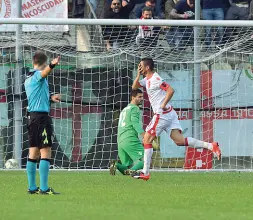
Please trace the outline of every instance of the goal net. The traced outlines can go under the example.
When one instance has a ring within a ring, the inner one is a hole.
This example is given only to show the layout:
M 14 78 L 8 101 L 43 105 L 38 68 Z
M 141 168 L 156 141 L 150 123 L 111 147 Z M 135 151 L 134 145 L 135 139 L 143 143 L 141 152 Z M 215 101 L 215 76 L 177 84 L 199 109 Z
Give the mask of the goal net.
M 196 136 L 207 142 L 218 141 L 221 147 L 223 155 L 221 160 L 217 161 L 209 151 L 177 146 L 170 140 L 168 134 L 164 133 L 153 142 L 154 150 L 152 161 L 152 168 L 160 170 L 203 169 L 226 169 L 245 170 L 252 169 L 253 141 L 253 113 L 252 102 L 253 98 L 252 47 L 252 28 L 238 27 L 195 27 L 171 26 L 161 27 L 144 25 L 140 27 L 131 22 L 131 26 L 103 25 L 68 25 L 65 31 L 28 31 L 23 28 L 17 45 L 15 32 L 1 32 L 0 39 L 0 168 L 4 168 L 4 163 L 11 158 L 18 159 L 21 169 L 25 167 L 28 151 L 28 141 L 26 112 L 27 100 L 23 86 L 21 92 L 16 92 L 19 75 L 22 85 L 25 79 L 26 74 L 32 67 L 32 57 L 35 51 L 39 49 L 46 52 L 50 60 L 57 55 L 61 55 L 61 63 L 48 77 L 50 91 L 62 94 L 62 102 L 51 104 L 51 113 L 54 131 L 53 141 L 52 168 L 57 169 L 107 169 L 110 160 L 118 158 L 117 149 L 117 126 L 120 112 L 130 101 L 129 95 L 138 64 L 143 57 L 152 57 L 156 63 L 156 70 L 176 91 L 171 103 L 179 116 L 184 136 Z M 145 92 L 145 100 L 141 108 L 143 115 L 143 128 L 147 126 L 152 116 L 152 111 Z M 17 127 L 17 119 L 14 115 L 21 112 L 21 128 Z M 18 130 L 21 137 L 21 143 L 17 143 L 15 136 Z M 22 109 L 14 109 L 18 101 Z M 18 51 L 20 60 L 16 61 Z M 36 28 L 41 30 L 37 24 Z

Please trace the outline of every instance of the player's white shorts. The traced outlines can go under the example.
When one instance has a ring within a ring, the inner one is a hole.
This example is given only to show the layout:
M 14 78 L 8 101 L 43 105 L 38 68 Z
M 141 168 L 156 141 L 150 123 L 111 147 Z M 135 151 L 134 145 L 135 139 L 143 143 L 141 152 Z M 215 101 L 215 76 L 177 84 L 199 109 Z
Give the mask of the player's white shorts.
M 164 114 L 155 114 L 152 119 L 148 126 L 146 128 L 146 132 L 147 132 L 153 136 L 160 136 L 161 132 L 164 131 L 168 134 L 169 134 L 170 136 L 171 130 L 176 129 L 182 131 L 182 129 L 178 119 L 178 116 L 175 110 L 173 108 L 172 111 L 169 112 Z

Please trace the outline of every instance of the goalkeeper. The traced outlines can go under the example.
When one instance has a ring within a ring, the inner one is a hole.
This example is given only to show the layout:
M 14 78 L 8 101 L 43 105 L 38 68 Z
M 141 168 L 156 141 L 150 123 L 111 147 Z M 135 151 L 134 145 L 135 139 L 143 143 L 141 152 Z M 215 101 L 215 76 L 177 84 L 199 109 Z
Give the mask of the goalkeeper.
M 117 139 L 118 145 L 118 153 L 120 161 L 111 161 L 110 168 L 110 174 L 115 175 L 117 169 L 124 175 L 129 175 L 138 170 L 142 169 L 144 162 L 143 163 L 144 148 L 138 136 L 144 136 L 144 131 L 142 127 L 141 118 L 141 114 L 139 106 L 143 101 L 143 95 L 142 90 L 138 89 L 131 92 L 131 102 L 128 106 L 124 108 L 120 114 L 118 126 L 118 135 Z

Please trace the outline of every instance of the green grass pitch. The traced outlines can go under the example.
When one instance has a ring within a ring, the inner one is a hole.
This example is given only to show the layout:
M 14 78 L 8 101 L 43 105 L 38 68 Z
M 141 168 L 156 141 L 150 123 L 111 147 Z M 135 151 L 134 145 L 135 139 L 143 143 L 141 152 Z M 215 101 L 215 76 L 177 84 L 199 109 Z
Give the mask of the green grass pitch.
M 50 185 L 57 191 L 61 192 L 61 195 L 50 196 L 36 195 L 28 195 L 26 192 L 26 176 L 24 171 L 16 171 L 6 172 L 0 172 L 0 220 L 7 220 L 105 220 L 194 220 L 242 220 L 253 219 L 253 173 L 161 173 L 153 172 L 149 181 L 135 180 L 130 177 L 120 175 L 118 172 L 116 176 L 110 176 L 108 172 L 51 172 L 50 181 Z

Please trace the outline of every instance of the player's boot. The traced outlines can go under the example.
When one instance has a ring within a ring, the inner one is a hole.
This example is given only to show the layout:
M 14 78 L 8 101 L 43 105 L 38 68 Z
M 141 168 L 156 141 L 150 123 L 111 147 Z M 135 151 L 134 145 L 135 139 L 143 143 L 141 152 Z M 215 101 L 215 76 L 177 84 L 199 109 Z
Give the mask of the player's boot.
M 220 160 L 221 156 L 221 150 L 220 150 L 218 142 L 213 142 L 212 145 L 213 145 L 213 149 L 212 152 L 216 155 L 218 160 Z
M 57 195 L 61 193 L 56 192 L 50 187 L 49 186 L 48 190 L 44 191 L 40 190 L 40 194 L 45 195 Z
M 29 190 L 27 191 L 29 195 L 30 194 L 39 194 L 39 188 L 38 188 L 34 190 L 27 189 Z
M 133 173 L 131 176 L 136 179 L 141 179 L 146 181 L 150 179 L 150 174 L 146 175 L 144 175 L 144 173 L 140 171 Z
M 116 173 L 116 168 L 117 170 L 116 164 L 116 160 L 111 160 L 110 162 L 110 166 L 109 171 L 110 169 L 110 175 L 115 175 Z

